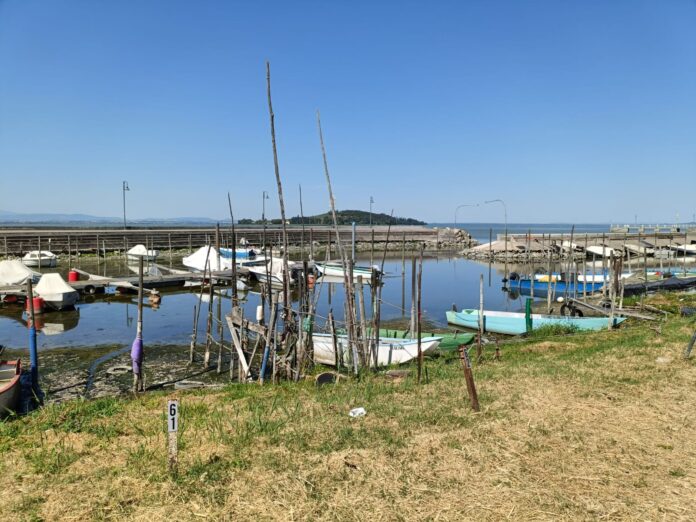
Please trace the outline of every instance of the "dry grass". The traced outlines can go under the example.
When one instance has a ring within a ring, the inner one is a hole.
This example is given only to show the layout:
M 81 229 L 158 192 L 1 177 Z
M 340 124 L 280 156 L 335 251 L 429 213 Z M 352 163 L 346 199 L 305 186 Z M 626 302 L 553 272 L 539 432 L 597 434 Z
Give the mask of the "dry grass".
M 471 414 L 457 361 L 428 362 L 429 383 L 418 387 L 410 378 L 396 384 L 375 377 L 316 390 L 311 383 L 261 388 L 254 385 L 231 386 L 221 391 L 181 393 L 180 476 L 171 479 L 166 472 L 166 435 L 162 421 L 166 395 L 154 394 L 134 400 L 103 399 L 87 402 L 75 401 L 48 408 L 30 417 L 0 425 L 0 488 L 0 512 L 21 519 L 68 520 L 348 520 L 653 519 L 693 519 L 696 484 L 696 369 L 693 361 L 683 361 L 680 354 L 695 325 L 675 317 L 657 333 L 644 327 L 552 340 L 537 340 L 504 349 L 502 362 L 486 362 L 475 369 L 483 411 Z M 368 416 L 351 420 L 346 413 L 354 406 L 365 406 Z

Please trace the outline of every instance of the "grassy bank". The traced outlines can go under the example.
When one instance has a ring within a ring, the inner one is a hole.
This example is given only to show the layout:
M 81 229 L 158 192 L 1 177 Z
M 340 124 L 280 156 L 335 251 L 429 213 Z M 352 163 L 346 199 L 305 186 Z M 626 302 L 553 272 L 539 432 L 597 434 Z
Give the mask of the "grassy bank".
M 694 329 L 694 320 L 674 316 L 660 325 L 641 323 L 617 331 L 536 339 L 504 346 L 502 361 L 487 360 L 474 368 L 483 412 L 474 415 L 468 405 L 465 383 L 457 359 L 428 361 L 428 382 L 419 386 L 409 377 L 397 382 L 375 376 L 316 389 L 311 381 L 277 386 L 231 385 L 221 390 L 147 394 L 136 399 L 105 397 L 89 401 L 77 400 L 50 406 L 26 418 L 0 423 L 0 512 L 19 519 L 72 520 L 107 519 L 189 520 L 210 519 L 336 520 L 489 519 L 622 519 L 691 518 L 696 480 L 695 362 L 682 360 L 681 353 Z M 168 475 L 164 415 L 166 399 L 174 394 L 181 400 L 180 465 L 177 477 Z M 694 303 L 694 297 L 655 298 L 653 302 L 668 307 Z M 367 408 L 366 417 L 351 420 L 347 412 L 358 405 Z

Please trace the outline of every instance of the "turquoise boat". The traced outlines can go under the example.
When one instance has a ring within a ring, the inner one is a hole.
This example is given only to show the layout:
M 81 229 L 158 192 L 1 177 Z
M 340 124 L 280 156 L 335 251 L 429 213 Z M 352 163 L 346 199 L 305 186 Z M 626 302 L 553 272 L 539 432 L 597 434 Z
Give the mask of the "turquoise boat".
M 525 313 L 494 311 L 483 311 L 484 332 L 497 333 L 511 335 L 519 335 L 527 332 L 527 326 Z M 579 330 L 596 331 L 608 328 L 610 319 L 605 317 L 573 317 L 538 314 L 531 314 L 532 330 L 551 325 L 574 327 Z M 472 329 L 479 329 L 479 311 L 475 309 L 465 309 L 460 312 L 450 311 L 446 312 L 448 323 Z M 615 317 L 612 323 L 614 327 L 623 322 L 625 318 Z

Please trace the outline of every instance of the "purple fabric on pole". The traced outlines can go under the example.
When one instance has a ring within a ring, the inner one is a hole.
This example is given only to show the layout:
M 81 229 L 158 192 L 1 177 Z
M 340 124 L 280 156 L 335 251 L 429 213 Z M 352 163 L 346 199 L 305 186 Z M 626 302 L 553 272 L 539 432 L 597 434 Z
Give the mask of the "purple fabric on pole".
M 143 342 L 141 337 L 137 337 L 134 341 L 132 345 L 131 352 L 132 365 L 133 373 L 137 375 L 141 374 L 141 367 L 143 359 Z

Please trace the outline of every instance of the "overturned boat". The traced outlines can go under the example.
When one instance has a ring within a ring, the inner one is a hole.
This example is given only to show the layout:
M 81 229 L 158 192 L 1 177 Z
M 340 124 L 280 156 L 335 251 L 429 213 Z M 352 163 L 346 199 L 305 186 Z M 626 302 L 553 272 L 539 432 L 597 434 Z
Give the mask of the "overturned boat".
M 347 335 L 337 335 L 335 339 L 335 348 L 332 334 L 324 334 L 312 333 L 314 356 L 314 363 L 335 366 L 338 359 L 344 365 L 349 365 L 352 357 L 350 351 Z M 380 337 L 377 352 L 377 367 L 406 363 L 418 357 L 418 339 L 406 338 L 408 339 Z M 426 337 L 421 339 L 421 352 L 425 353 L 435 350 L 442 341 L 442 337 Z M 371 366 L 374 366 L 374 358 L 370 356 Z M 337 358 L 337 352 L 340 354 Z

